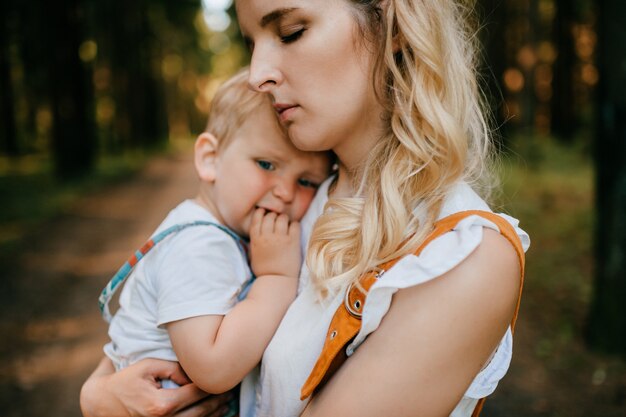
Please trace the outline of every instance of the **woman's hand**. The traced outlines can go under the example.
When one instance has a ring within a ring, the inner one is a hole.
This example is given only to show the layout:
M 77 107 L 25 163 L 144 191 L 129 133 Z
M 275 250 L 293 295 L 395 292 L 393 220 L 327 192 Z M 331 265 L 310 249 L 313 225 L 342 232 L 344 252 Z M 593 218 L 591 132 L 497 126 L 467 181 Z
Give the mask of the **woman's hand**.
M 126 417 L 130 416 L 157 417 L 220 417 L 227 413 L 226 403 L 232 398 L 232 394 L 212 396 L 198 389 L 186 376 L 178 363 L 153 359 L 145 359 L 118 372 L 114 372 L 113 366 L 109 358 L 104 358 L 93 373 L 83 385 L 80 396 L 81 411 L 85 417 Z M 182 387 L 175 389 L 162 389 L 159 380 L 170 379 Z

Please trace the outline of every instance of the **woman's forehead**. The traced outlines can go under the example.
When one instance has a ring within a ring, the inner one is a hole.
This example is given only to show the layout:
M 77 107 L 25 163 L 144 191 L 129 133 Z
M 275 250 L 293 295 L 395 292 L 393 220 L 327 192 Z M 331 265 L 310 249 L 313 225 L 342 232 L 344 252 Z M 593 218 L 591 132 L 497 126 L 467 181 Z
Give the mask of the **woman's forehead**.
M 255 24 L 264 27 L 282 17 L 302 8 L 312 7 L 311 0 L 306 1 L 302 0 L 236 0 L 235 3 L 239 22 L 246 25 Z

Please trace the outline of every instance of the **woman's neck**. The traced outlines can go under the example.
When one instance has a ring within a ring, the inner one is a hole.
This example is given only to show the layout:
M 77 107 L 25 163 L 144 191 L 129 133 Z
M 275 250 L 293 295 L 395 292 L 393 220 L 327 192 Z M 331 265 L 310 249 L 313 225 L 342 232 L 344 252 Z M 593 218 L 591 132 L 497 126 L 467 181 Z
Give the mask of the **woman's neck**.
M 337 176 L 331 185 L 328 192 L 329 197 L 340 198 L 344 198 L 353 197 L 355 193 L 353 185 L 354 184 L 353 177 L 349 171 L 344 164 L 340 163 L 339 162 L 339 166 Z
M 333 150 L 337 156 L 339 165 L 338 176 L 329 193 L 333 197 L 352 197 L 356 194 L 355 186 L 359 177 L 363 171 L 364 166 L 370 152 L 383 135 L 385 130 L 382 114 L 382 107 L 375 101 L 374 105 L 367 109 L 358 128 L 344 137 L 342 141 L 333 148 Z
M 339 147 L 333 149 L 338 159 L 338 174 L 336 179 L 329 192 L 329 196 L 342 198 L 345 197 L 353 197 L 357 191 L 354 186 L 358 187 L 358 180 L 362 175 L 364 167 L 370 152 L 380 138 L 380 134 L 373 134 L 370 136 L 363 136 L 357 141 L 352 143 L 357 146 L 349 146 L 349 144 Z

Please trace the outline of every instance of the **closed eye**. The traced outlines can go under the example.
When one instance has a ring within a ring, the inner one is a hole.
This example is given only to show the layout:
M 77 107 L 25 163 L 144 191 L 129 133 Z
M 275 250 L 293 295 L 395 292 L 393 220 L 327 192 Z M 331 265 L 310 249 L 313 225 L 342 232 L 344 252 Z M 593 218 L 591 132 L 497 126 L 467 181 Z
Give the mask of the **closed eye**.
M 298 180 L 298 184 L 303 187 L 316 189 L 319 187 L 319 183 L 316 183 L 303 178 L 299 179 Z
M 284 35 L 280 36 L 280 39 L 282 43 L 288 44 L 296 41 L 302 36 L 306 29 L 303 28 L 294 32 Z
M 257 160 L 256 163 L 260 168 L 267 171 L 271 171 L 275 170 L 275 167 L 271 162 L 263 160 Z

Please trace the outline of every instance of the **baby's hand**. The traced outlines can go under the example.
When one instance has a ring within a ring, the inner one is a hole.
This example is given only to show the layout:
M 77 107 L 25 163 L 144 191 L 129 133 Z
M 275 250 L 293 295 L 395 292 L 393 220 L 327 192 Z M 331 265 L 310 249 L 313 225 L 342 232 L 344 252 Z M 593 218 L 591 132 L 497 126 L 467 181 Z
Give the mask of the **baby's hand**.
M 269 275 L 282 275 L 298 278 L 301 262 L 300 239 L 300 226 L 298 222 L 290 222 L 286 214 L 278 215 L 272 212 L 267 212 L 263 209 L 257 209 L 252 218 L 250 232 L 250 249 L 251 267 L 256 276 Z

